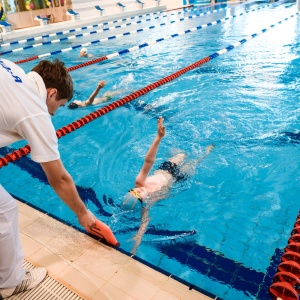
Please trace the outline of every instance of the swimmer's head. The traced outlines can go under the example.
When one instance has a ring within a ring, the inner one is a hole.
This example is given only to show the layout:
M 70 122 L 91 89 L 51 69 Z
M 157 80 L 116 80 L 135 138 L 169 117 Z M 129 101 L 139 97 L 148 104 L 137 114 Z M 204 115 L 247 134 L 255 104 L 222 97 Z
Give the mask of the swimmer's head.
M 80 52 L 80 56 L 85 56 L 89 53 L 88 52 L 87 48 L 81 48 Z
M 73 102 L 71 102 L 68 106 L 68 108 L 73 109 L 75 109 L 79 107 L 78 104 L 77 104 Z
M 142 200 L 141 200 L 132 194 L 131 194 L 129 190 L 129 192 L 125 194 L 122 200 L 122 202 L 120 206 L 122 210 L 127 211 L 138 210 L 142 209 Z

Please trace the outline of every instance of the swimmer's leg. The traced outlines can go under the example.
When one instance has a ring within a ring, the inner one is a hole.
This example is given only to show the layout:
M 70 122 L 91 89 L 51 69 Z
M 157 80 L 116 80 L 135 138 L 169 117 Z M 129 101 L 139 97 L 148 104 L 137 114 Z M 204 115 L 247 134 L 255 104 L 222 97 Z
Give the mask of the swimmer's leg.
M 208 156 L 213 149 L 214 147 L 213 145 L 209 145 L 206 149 L 206 150 L 205 154 L 201 157 L 195 160 L 192 160 L 190 161 L 186 164 L 182 166 L 180 170 L 181 170 L 182 173 L 188 175 L 186 176 L 190 176 L 194 174 L 196 170 L 197 165 L 206 157 Z
M 205 155 L 198 159 L 197 162 L 198 163 L 207 156 L 209 155 L 212 150 L 213 150 L 214 146 L 212 144 L 210 145 L 206 148 L 206 152 Z
M 94 99 L 93 104 L 94 105 L 101 103 L 107 102 L 109 99 L 108 100 L 106 96 L 103 97 L 98 97 Z
M 119 90 L 115 91 L 108 91 L 103 94 L 103 97 L 109 98 L 107 97 L 112 98 L 114 96 L 115 96 L 124 92 L 123 90 Z
M 186 157 L 186 154 L 184 153 L 179 153 L 177 154 L 171 158 L 167 160 L 169 161 L 173 163 L 174 163 L 179 166 L 182 165 Z

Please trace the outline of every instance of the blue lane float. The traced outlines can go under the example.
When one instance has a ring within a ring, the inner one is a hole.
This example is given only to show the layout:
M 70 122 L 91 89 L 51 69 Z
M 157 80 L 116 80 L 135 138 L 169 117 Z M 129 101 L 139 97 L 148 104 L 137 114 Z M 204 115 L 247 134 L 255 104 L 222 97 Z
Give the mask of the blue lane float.
M 17 41 L 9 42 L 10 43 L 1 44 L 0 47 L 2 47 L 30 42 L 41 40 L 41 39 L 46 38 L 63 35 L 64 34 L 72 33 L 88 29 L 96 28 L 97 27 L 104 26 L 117 23 L 135 19 L 145 17 L 152 15 L 158 15 L 164 13 L 163 11 L 159 12 L 156 12 L 144 14 L 137 16 L 136 16 L 109 21 L 97 24 L 90 25 L 68 30 L 47 34 L 40 36 L 30 38 Z
M 91 29 L 102 26 L 103 27 L 107 25 L 114 24 L 131 20 L 139 18 L 148 17 L 152 15 L 159 15 L 166 12 L 162 11 L 159 11 L 161 12 L 154 12 L 126 18 L 119 19 L 111 21 L 104 22 L 102 23 L 85 26 L 78 28 L 47 34 L 40 36 L 30 38 L 17 41 L 9 42 L 10 43 L 1 44 L 0 47 L 4 47 L 13 45 L 22 44 L 28 42 L 38 41 L 44 38 L 59 36 L 66 34 L 77 32 L 88 29 Z M 165 15 L 161 16 L 158 16 L 153 19 L 157 19 L 162 17 L 166 17 L 169 15 Z M 182 14 L 181 10 L 180 12 L 170 14 L 170 15 L 181 14 Z M 116 27 L 111 27 L 114 28 Z
M 110 58 L 130 52 L 132 52 L 145 47 L 173 38 L 186 34 L 202 29 L 207 27 L 216 25 L 222 23 L 239 16 L 255 11 L 265 8 L 263 7 L 259 7 L 261 8 L 254 9 L 235 15 L 217 20 L 206 24 L 191 28 L 187 30 L 167 36 L 163 38 L 160 38 L 154 41 L 149 42 L 116 52 L 102 57 L 95 60 L 96 62 L 102 61 L 104 57 Z M 37 59 L 58 54 L 80 48 L 110 40 L 119 38 L 120 37 L 129 35 L 135 33 L 146 31 L 157 27 L 153 25 L 149 27 L 136 30 L 135 31 L 127 32 L 117 35 L 104 38 L 99 40 L 95 40 L 87 43 L 82 44 L 78 44 L 74 46 L 67 48 L 43 54 L 38 55 L 25 59 L 17 61 L 14 63 L 19 64 L 23 63 Z M 11 51 L 1 53 L 4 55 L 13 52 Z M 161 23 L 160 26 L 166 25 L 167 23 Z M 213 12 L 202 13 L 205 15 Z M 170 21 L 169 23 L 174 23 L 177 21 Z M 19 48 L 19 52 L 23 49 Z
M 25 50 L 28 49 L 51 44 L 58 43 L 68 40 L 71 40 L 82 37 L 111 30 L 125 27 L 140 24 L 151 21 L 153 19 L 149 18 L 144 20 L 140 20 L 136 22 L 132 22 L 120 25 L 114 26 L 93 31 L 70 36 L 59 39 L 54 40 L 40 43 L 18 48 L 11 50 L 3 51 L 0 55 L 4 55 Z M 83 45 L 76 46 L 76 48 L 110 40 L 111 39 L 119 38 L 127 35 L 132 34 L 138 33 L 152 29 L 169 24 L 172 24 L 177 22 L 181 22 L 188 19 L 192 19 L 200 17 L 225 10 L 231 9 L 229 8 L 220 8 L 220 9 L 202 13 L 195 15 L 184 17 L 177 20 L 178 21 L 174 20 L 156 25 L 153 25 L 148 27 L 135 30 L 112 36 L 98 40 L 82 44 Z M 155 17 L 156 20 L 161 17 Z M 166 17 L 167 15 L 162 16 Z

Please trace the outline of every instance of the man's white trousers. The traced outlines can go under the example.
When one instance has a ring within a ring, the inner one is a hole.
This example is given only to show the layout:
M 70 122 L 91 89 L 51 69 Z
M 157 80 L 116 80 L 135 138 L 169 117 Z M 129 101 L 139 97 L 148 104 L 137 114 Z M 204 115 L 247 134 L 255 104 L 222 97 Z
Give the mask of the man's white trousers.
M 23 262 L 23 254 L 21 246 L 19 229 L 18 224 L 18 207 L 17 202 L 0 184 L 0 288 L 11 288 L 16 286 L 21 283 L 25 276 L 25 272 L 22 268 Z

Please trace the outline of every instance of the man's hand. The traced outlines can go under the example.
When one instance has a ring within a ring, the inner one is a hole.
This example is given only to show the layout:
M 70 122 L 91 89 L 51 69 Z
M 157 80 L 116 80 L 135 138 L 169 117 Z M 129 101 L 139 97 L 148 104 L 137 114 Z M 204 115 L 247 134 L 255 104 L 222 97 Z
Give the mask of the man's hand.
M 93 228 L 95 226 L 96 218 L 88 209 L 81 214 L 77 214 L 78 220 L 81 226 L 85 228 Z

